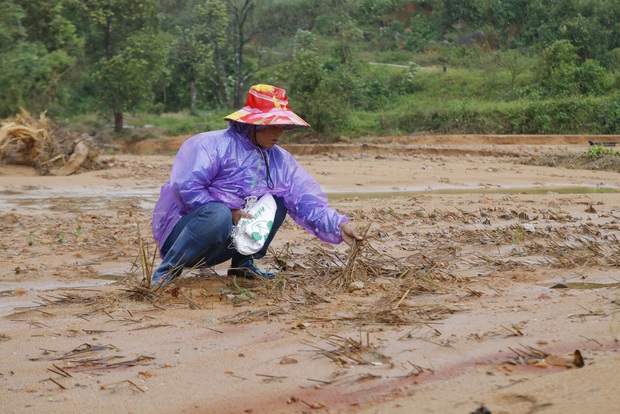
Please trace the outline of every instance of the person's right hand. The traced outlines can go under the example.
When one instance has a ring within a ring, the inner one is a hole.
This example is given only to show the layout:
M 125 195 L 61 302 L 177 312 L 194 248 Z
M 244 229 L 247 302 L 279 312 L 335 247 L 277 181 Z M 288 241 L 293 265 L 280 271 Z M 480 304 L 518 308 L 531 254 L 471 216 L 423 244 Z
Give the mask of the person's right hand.
M 365 239 L 360 235 L 358 233 L 349 223 L 341 222 L 339 226 L 341 230 L 341 235 L 344 242 L 350 246 L 353 246 L 355 240 L 361 241 Z
M 248 218 L 250 219 L 254 217 L 250 214 L 242 210 L 238 209 L 231 209 L 233 225 L 237 225 L 239 221 L 243 218 Z

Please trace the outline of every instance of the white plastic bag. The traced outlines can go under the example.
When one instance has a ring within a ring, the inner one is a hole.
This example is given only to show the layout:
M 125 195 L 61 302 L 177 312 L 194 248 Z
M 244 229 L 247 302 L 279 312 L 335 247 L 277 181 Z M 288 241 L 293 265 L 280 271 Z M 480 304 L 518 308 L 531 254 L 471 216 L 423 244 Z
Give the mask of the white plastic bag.
M 261 249 L 268 237 L 272 227 L 277 207 L 274 199 L 271 194 L 266 194 L 256 201 L 250 198 L 246 201 L 246 205 L 243 210 L 252 215 L 253 219 L 242 218 L 233 229 L 232 236 L 233 244 L 236 250 L 243 255 L 250 255 L 256 253 Z

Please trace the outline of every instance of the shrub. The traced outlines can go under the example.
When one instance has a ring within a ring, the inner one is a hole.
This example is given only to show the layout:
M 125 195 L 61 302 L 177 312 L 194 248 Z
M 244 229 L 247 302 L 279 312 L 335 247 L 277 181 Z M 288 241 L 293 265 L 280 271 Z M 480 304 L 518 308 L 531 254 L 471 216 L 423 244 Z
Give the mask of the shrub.
M 609 149 L 611 148 L 605 148 L 599 145 L 590 145 L 586 154 L 587 156 L 593 158 L 597 158 L 603 156 L 611 156 L 613 157 L 620 156 L 620 151 Z
M 597 120 L 598 128 L 597 128 L 600 133 L 607 134 L 620 134 L 620 96 L 615 96 L 603 102 L 598 113 Z
M 597 62 L 591 59 L 588 59 L 578 68 L 575 74 L 577 84 L 581 93 L 585 95 L 599 95 L 604 93 L 606 88 L 606 72 L 604 68 L 600 66 Z
M 587 132 L 594 133 L 615 133 L 620 123 L 620 97 L 613 100 L 603 98 L 572 98 L 561 100 L 531 101 L 522 100 L 502 103 L 481 102 L 474 100 L 458 100 L 435 102 L 410 102 L 401 106 L 398 112 L 385 112 L 380 122 L 382 130 L 396 129 L 404 133 L 412 133 L 422 131 L 445 133 L 495 134 L 574 134 Z

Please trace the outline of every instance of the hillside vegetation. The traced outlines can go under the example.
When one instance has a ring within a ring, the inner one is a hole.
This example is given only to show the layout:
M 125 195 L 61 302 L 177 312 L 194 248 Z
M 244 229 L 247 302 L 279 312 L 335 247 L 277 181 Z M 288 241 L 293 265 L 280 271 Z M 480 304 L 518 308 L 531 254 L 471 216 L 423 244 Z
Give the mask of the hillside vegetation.
M 226 126 L 221 117 L 243 106 L 249 85 L 268 82 L 286 88 L 293 108 L 313 126 L 312 131 L 298 131 L 290 139 L 330 141 L 340 136 L 354 138 L 367 135 L 406 135 L 424 133 L 561 134 L 620 134 L 620 0 L 560 0 L 556 1 L 494 0 L 261 0 L 0 0 L 3 11 L 0 21 L 0 116 L 6 118 L 23 107 L 34 113 L 45 111 L 53 118 L 75 128 L 102 136 L 113 130 L 135 140 L 159 134 L 185 134 Z

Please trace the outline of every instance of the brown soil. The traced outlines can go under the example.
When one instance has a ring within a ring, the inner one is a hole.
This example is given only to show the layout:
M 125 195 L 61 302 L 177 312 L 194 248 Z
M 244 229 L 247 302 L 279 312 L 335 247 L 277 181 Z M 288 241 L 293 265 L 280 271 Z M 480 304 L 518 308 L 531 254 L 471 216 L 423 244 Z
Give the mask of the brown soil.
M 139 255 L 141 246 L 151 258 L 150 216 L 161 185 L 167 180 L 174 152 L 186 136 L 116 146 L 118 152 L 100 157 L 107 168 L 64 177 L 40 177 L 29 167 L 0 164 L 0 398 L 3 413 L 132 412 L 167 413 L 347 413 L 471 413 L 486 407 L 491 413 L 614 413 L 620 405 L 619 282 L 620 180 L 614 166 L 579 164 L 590 140 L 613 142 L 619 137 L 547 136 L 412 136 L 351 141 L 330 145 L 284 144 L 325 189 L 335 208 L 347 214 L 360 230 L 369 225 L 366 244 L 357 256 L 351 279 L 343 279 L 348 247 L 321 243 L 291 221 L 286 221 L 262 267 L 285 266 L 277 283 L 233 282 L 224 276 L 227 265 L 188 272 L 177 289 L 154 301 L 135 293 L 142 277 Z

